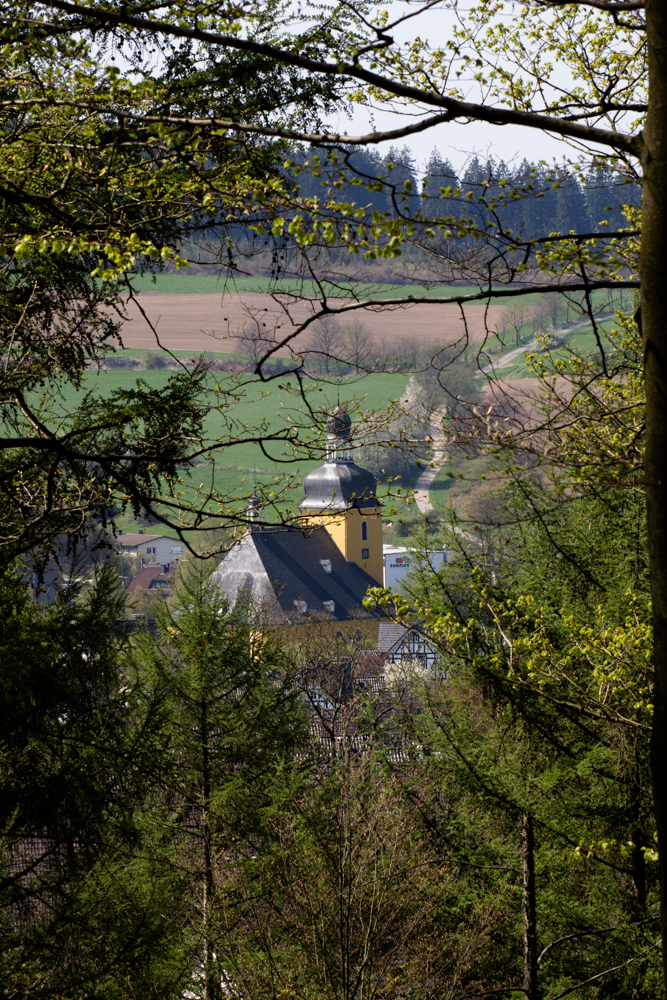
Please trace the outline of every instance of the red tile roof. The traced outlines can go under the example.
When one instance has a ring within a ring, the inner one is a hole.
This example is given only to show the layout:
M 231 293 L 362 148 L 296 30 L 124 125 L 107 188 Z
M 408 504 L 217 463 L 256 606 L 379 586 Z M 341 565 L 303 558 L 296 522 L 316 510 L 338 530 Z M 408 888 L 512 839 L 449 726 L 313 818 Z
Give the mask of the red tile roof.
M 156 534 L 127 533 L 118 536 L 114 539 L 115 545 L 122 547 L 135 547 L 145 542 L 156 540 L 167 536 Z
M 170 590 L 178 572 L 178 567 L 172 564 L 167 573 L 163 572 L 163 567 L 156 563 L 146 566 L 133 577 L 126 589 L 128 593 L 133 593 L 137 587 L 141 587 L 146 590 Z

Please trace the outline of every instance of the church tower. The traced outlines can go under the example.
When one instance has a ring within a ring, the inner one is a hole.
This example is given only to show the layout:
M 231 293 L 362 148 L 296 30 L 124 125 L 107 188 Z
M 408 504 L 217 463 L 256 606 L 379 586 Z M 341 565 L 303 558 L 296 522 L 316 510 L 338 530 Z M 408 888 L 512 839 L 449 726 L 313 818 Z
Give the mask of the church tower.
M 348 562 L 354 562 L 376 580 L 379 585 L 383 585 L 383 554 L 381 505 L 375 494 L 375 478 L 370 472 L 355 465 L 352 455 L 351 419 L 339 404 L 327 420 L 326 462 L 307 476 L 304 481 L 305 498 L 299 506 L 305 523 L 325 527 L 340 551 Z

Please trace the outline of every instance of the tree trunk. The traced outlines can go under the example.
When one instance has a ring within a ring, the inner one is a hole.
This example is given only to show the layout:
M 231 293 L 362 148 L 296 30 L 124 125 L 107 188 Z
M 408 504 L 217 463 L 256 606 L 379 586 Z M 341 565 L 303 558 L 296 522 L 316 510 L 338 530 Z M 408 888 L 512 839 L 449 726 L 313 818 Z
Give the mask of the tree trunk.
M 524 955 L 524 990 L 527 1000 L 537 1000 L 537 940 L 536 917 L 535 879 L 534 856 L 534 839 L 532 818 L 529 813 L 524 813 L 522 820 L 523 876 Z
M 645 474 L 647 498 L 649 564 L 653 605 L 655 683 L 653 729 L 651 741 L 651 764 L 660 861 L 661 921 L 663 939 L 667 941 L 667 466 L 667 317 L 665 312 L 667 299 L 667 270 L 663 258 L 667 245 L 667 4 L 662 0 L 646 0 L 646 11 L 650 98 L 642 154 L 644 180 L 642 204 L 642 244 L 640 273 L 642 334 L 644 345 L 646 397 L 646 433 Z M 667 976 L 667 949 L 663 949 L 663 959 Z
M 201 829 L 203 852 L 203 928 L 204 950 L 203 962 L 204 970 L 204 1000 L 218 1000 L 220 989 L 216 971 L 215 948 L 211 933 L 211 911 L 214 893 L 214 876 L 212 860 L 212 848 L 209 815 L 211 788 L 211 782 L 209 752 L 209 732 L 207 706 L 204 701 L 201 708 L 200 733 L 202 757 L 202 786 L 201 790 L 202 806 Z
M 633 893 L 631 919 L 638 920 L 645 918 L 647 901 L 646 862 L 644 850 L 645 844 L 645 836 L 642 826 L 641 804 L 642 800 L 642 789 L 639 762 L 636 761 L 631 788 L 632 799 L 631 806 L 633 818 L 633 826 L 631 837 L 633 845 L 632 854 L 632 889 Z

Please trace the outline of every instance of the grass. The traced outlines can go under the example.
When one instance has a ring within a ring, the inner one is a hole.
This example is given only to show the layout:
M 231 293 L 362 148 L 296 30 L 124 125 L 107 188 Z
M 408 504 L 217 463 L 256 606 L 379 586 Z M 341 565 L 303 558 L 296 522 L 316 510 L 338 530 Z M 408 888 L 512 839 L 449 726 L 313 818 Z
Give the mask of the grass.
M 298 504 L 303 497 L 303 477 L 322 463 L 322 457 L 310 458 L 305 451 L 296 459 L 287 446 L 266 444 L 266 454 L 258 444 L 249 442 L 230 446 L 215 455 L 214 467 L 207 461 L 182 472 L 187 487 L 211 484 L 211 475 L 216 489 L 227 495 L 238 498 L 241 506 L 253 489 L 254 481 L 270 483 L 274 490 L 282 489 L 291 481 L 291 487 L 281 502 L 281 506 Z M 244 382 L 223 373 L 210 373 L 210 388 L 222 404 L 229 398 L 225 393 L 240 386 L 242 398 L 223 412 L 212 411 L 206 419 L 205 436 L 210 441 L 233 436 L 242 437 L 254 428 L 263 426 L 265 435 L 286 425 L 290 416 L 293 422 L 307 422 L 308 416 L 302 402 L 289 387 L 292 380 L 271 383 L 270 388 L 249 376 Z M 353 420 L 360 419 L 364 411 L 380 412 L 405 391 L 410 376 L 397 374 L 373 374 L 368 376 L 341 379 L 336 383 L 314 382 L 311 395 L 313 407 L 319 410 L 334 408 L 339 395 L 341 404 L 348 409 Z M 134 371 L 103 370 L 87 372 L 81 391 L 66 385 L 54 408 L 54 416 L 73 412 L 83 393 L 93 391 L 101 397 L 108 397 L 115 389 L 132 389 L 139 379 L 156 390 L 165 387 L 172 373 L 164 370 Z M 136 527 L 136 522 L 127 517 L 121 517 L 118 525 L 126 531 Z M 133 351 L 135 357 L 143 352 Z
M 581 355 L 599 353 L 599 347 L 591 325 L 558 335 L 564 346 L 552 349 L 549 353 L 553 359 L 567 359 L 573 351 Z M 496 372 L 504 379 L 515 379 L 528 378 L 533 376 L 527 365 L 525 358 L 520 354 L 511 362 L 501 368 L 496 368 Z M 614 319 L 600 321 L 598 328 L 604 345 L 605 339 L 605 333 L 609 332 L 617 325 Z M 525 353 L 529 351 L 528 345 L 532 339 L 532 335 L 529 331 L 529 323 L 522 330 L 522 337 Z M 501 351 L 501 355 L 509 352 L 513 347 L 508 346 Z M 535 352 L 534 346 L 530 352 Z
M 232 278 L 180 273 L 136 276 L 132 278 L 133 287 L 140 292 L 154 292 L 180 294 L 195 294 L 204 292 L 221 294 L 222 292 L 239 293 L 293 292 L 294 294 L 317 297 L 320 293 L 318 288 L 313 282 L 296 279 L 288 279 L 276 280 L 268 277 L 258 276 Z M 477 292 L 475 287 L 435 288 L 427 289 L 420 285 L 398 285 L 368 282 L 366 285 L 373 297 L 380 299 L 411 295 L 433 297 L 448 293 L 455 294 L 471 294 Z M 358 293 L 364 286 L 359 283 L 351 285 Z M 345 286 L 341 283 L 339 296 L 344 297 Z

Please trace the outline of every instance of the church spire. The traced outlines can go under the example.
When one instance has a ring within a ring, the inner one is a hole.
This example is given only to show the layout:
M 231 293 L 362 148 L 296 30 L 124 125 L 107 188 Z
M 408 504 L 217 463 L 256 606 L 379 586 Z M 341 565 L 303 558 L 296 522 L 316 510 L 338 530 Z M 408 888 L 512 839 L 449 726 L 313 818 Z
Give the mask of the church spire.
M 327 419 L 327 429 L 326 462 L 331 463 L 353 463 L 352 448 L 351 419 L 339 403 Z
M 263 516 L 262 502 L 257 492 L 257 488 L 255 485 L 253 492 L 248 501 L 247 515 L 249 521 L 254 522 L 261 521 Z

